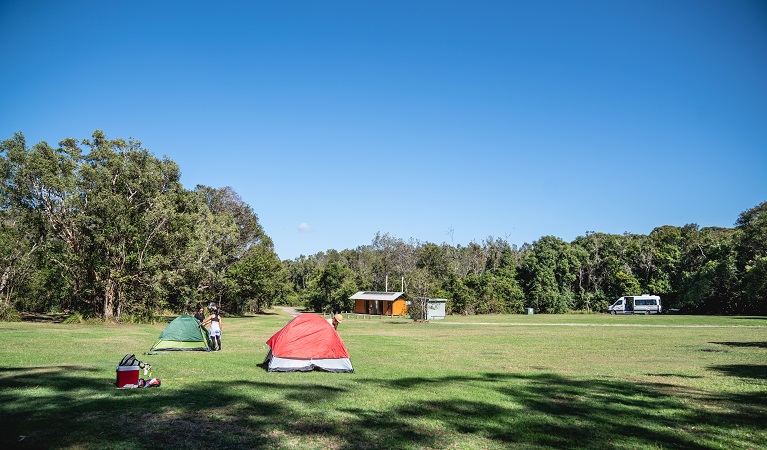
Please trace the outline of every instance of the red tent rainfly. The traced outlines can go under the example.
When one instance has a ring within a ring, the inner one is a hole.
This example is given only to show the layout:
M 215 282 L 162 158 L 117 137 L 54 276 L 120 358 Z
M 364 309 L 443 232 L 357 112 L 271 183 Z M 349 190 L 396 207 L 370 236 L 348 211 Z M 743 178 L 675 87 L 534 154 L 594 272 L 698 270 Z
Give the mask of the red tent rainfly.
M 335 329 L 320 315 L 309 313 L 305 313 L 294 318 L 266 342 L 270 349 L 264 362 L 267 366 L 268 371 L 288 372 L 293 371 L 308 371 L 319 369 L 331 372 L 354 372 L 347 349 Z

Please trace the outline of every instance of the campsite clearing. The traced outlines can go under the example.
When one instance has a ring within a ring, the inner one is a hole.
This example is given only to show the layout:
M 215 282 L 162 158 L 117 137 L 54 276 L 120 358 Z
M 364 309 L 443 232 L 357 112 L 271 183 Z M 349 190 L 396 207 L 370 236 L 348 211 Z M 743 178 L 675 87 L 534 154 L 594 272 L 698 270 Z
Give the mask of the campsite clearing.
M 211 439 L 224 448 L 288 447 L 295 448 L 699 448 L 764 448 L 767 440 L 767 317 L 740 317 L 561 315 L 447 317 L 444 321 L 421 324 L 400 317 L 377 320 L 345 320 L 338 331 L 348 350 L 356 373 L 271 373 L 259 366 L 267 353 L 266 340 L 287 323 L 292 316 L 278 312 L 256 317 L 228 318 L 221 352 L 160 352 L 146 355 L 165 325 L 69 325 L 50 323 L 0 323 L 0 444 L 4 448 L 136 448 L 136 441 L 155 448 L 196 448 Z M 150 364 L 163 386 L 157 389 L 114 390 L 115 366 L 127 352 Z

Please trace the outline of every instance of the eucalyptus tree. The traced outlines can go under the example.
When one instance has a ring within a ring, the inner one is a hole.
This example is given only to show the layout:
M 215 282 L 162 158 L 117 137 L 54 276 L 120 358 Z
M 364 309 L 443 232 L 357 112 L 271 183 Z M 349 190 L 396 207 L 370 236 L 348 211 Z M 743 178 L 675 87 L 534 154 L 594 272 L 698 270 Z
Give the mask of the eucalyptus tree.
M 648 237 L 652 247 L 652 265 L 647 268 L 645 279 L 645 290 L 649 293 L 663 296 L 669 300 L 676 295 L 683 272 L 684 255 L 682 249 L 684 238 L 681 228 L 667 225 L 653 229 Z
M 576 272 L 579 264 L 568 243 L 558 238 L 551 236 L 545 236 L 533 243 L 531 252 L 526 252 L 520 269 L 520 273 L 526 298 L 532 307 L 543 312 L 560 313 L 565 312 L 572 308 L 574 303 L 573 284 L 576 280 Z
M 441 283 L 446 281 L 452 270 L 449 260 L 447 245 L 439 246 L 433 243 L 425 243 L 418 249 L 416 267 L 426 270 L 429 276 Z
M 33 255 L 41 250 L 45 244 L 44 235 L 39 232 L 39 224 L 35 222 L 36 217 L 29 208 L 22 208 L 14 207 L 20 196 L 17 176 L 19 169 L 23 170 L 27 152 L 24 136 L 20 133 L 16 133 L 13 138 L 3 141 L 0 145 L 0 176 L 2 180 L 0 187 L 0 305 L 11 307 L 17 288 L 23 288 L 30 284 L 30 277 L 34 275 Z
M 232 288 L 227 292 L 225 308 L 233 312 L 262 312 L 284 299 L 289 289 L 288 273 L 272 249 L 264 245 L 253 245 L 246 250 L 244 255 L 227 270 L 227 277 L 231 282 Z
M 738 268 L 742 275 L 743 295 L 737 309 L 741 312 L 751 314 L 767 314 L 767 200 L 740 214 L 736 222 L 736 226 L 738 242 L 737 247 L 738 255 L 737 260 Z
M 494 238 L 490 236 L 482 241 L 482 247 L 484 248 L 484 252 L 486 256 L 486 269 L 492 271 L 508 263 L 503 261 L 504 256 L 508 255 L 507 250 L 510 246 L 506 241 L 499 238 Z
M 245 202 L 241 197 L 232 187 L 214 188 L 198 184 L 196 190 L 202 197 L 213 214 L 228 217 L 236 226 L 238 230 L 237 239 L 227 243 L 229 247 L 224 249 L 224 253 L 230 254 L 232 259 L 237 260 L 251 245 L 262 245 L 273 250 L 273 242 L 266 234 L 253 208 Z
M 492 271 L 485 271 L 480 275 L 470 274 L 463 278 L 462 283 L 470 291 L 470 295 L 463 301 L 463 314 L 495 314 L 518 313 L 523 312 L 525 301 L 524 293 L 517 279 L 514 268 L 500 268 Z
M 468 266 L 469 273 L 476 275 L 480 275 L 483 273 L 488 262 L 488 259 L 485 248 L 473 241 L 463 248 L 464 263 Z
M 310 281 L 309 286 L 305 293 L 305 299 L 307 306 L 318 312 L 336 312 L 349 311 L 354 307 L 350 297 L 359 289 L 354 281 L 354 275 L 348 267 L 337 262 L 331 262 L 325 266 L 318 268 Z
M 246 246 L 241 244 L 241 228 L 236 221 L 234 212 L 226 208 L 225 191 L 205 186 L 198 185 L 194 191 L 195 197 L 194 208 L 191 215 L 192 225 L 186 264 L 182 265 L 194 276 L 194 291 L 189 293 L 196 303 L 206 303 L 211 300 L 221 301 L 221 296 L 226 293 L 228 285 L 225 280 L 227 271 L 244 253 Z
M 363 287 L 370 287 L 374 286 L 375 280 L 374 264 L 375 258 L 371 245 L 364 245 L 352 250 L 345 250 L 341 252 L 342 259 L 345 265 L 350 268 L 354 275 L 356 285 Z
M 36 277 L 35 264 L 35 256 L 39 255 L 45 244 L 44 238 L 37 233 L 22 218 L 17 216 L 18 210 L 0 209 L 0 305 L 11 308 L 16 292 L 23 291 L 31 285 Z
M 176 214 L 174 206 L 182 190 L 178 165 L 168 159 L 160 160 L 154 157 L 135 140 L 109 139 L 100 131 L 95 131 L 91 139 L 83 140 L 83 145 L 90 148 L 78 170 L 79 178 L 79 195 L 72 199 L 83 220 L 75 224 L 82 234 L 82 258 L 93 293 L 88 300 L 104 319 L 108 319 L 114 315 L 120 316 L 124 311 L 151 314 L 153 307 L 146 302 L 152 299 L 156 271 L 166 268 L 160 240 L 172 227 Z
M 378 231 L 372 240 L 372 246 L 375 256 L 374 263 L 374 277 L 376 285 L 384 290 L 388 290 L 389 281 L 390 275 L 393 275 L 394 271 L 395 261 L 394 263 L 395 254 L 398 244 L 398 239 L 387 233 L 382 234 Z
M 74 139 L 63 140 L 56 149 L 43 141 L 31 147 L 27 146 L 23 134 L 17 132 L 14 137 L 2 143 L 2 206 L 5 226 L 9 228 L 5 239 L 21 239 L 19 243 L 27 246 L 14 249 L 5 247 L 15 253 L 21 249 L 21 254 L 5 253 L 5 270 L 9 269 L 5 287 L 5 294 L 13 286 L 11 277 L 19 274 L 19 256 L 23 254 L 58 269 L 55 279 L 59 281 L 58 287 L 66 286 L 69 297 L 78 297 L 85 295 L 84 278 L 81 261 L 82 255 L 82 235 L 80 227 L 82 212 L 76 205 L 77 182 L 78 178 L 77 170 L 82 160 L 82 153 Z M 42 248 L 46 248 L 46 258 L 39 258 Z M 41 273 L 35 273 L 34 278 L 39 281 Z M 32 282 L 27 288 L 34 287 Z
M 292 260 L 287 260 L 283 261 L 283 265 L 288 272 L 288 276 L 290 281 L 296 290 L 300 292 L 304 290 L 308 287 L 308 283 L 315 269 L 319 264 L 316 258 L 312 256 L 307 257 L 303 254 Z
M 437 295 L 438 291 L 438 283 L 436 279 L 430 275 L 426 269 L 422 267 L 419 267 L 409 274 L 408 281 L 408 286 L 410 286 L 410 294 L 414 297 L 429 297 Z
M 182 191 L 176 199 L 175 208 L 168 209 L 175 212 L 174 226 L 164 238 L 161 254 L 165 262 L 165 269 L 160 272 L 162 289 L 164 289 L 168 307 L 175 310 L 190 310 L 210 301 L 219 301 L 229 288 L 226 279 L 226 269 L 237 260 L 231 256 L 232 243 L 238 240 L 238 228 L 231 216 L 227 214 L 217 214 L 209 207 L 206 196 L 199 191 Z
M 745 211 L 740 214 L 735 224 L 738 232 L 738 250 L 740 263 L 744 265 L 751 265 L 755 263 L 761 258 L 767 257 L 767 200 L 756 206 Z
M 160 273 L 161 281 L 159 285 L 164 291 L 168 307 L 177 310 L 196 309 L 197 305 L 213 301 L 221 302 L 225 298 L 231 298 L 231 292 L 237 289 L 228 274 L 229 269 L 243 258 L 249 249 L 256 247 L 263 248 L 274 256 L 273 243 L 263 230 L 255 213 L 231 187 L 217 188 L 199 185 L 192 191 L 181 191 L 166 211 L 174 213 L 174 225 L 163 241 L 162 251 L 167 263 L 164 270 Z
M 673 307 L 680 308 L 689 313 L 710 314 L 720 314 L 751 313 L 742 308 L 741 283 L 737 266 L 735 247 L 733 243 L 724 243 L 707 251 L 709 258 L 699 267 L 695 271 L 685 274 L 680 286 L 678 295 L 673 303 Z
M 459 277 L 456 273 L 451 272 L 444 284 L 444 288 L 449 294 L 449 300 L 446 305 L 446 313 L 451 314 L 455 314 L 470 315 L 475 313 L 475 295 L 471 288 L 467 284 L 467 279 L 463 277 Z
M 407 280 L 415 269 L 416 269 L 418 260 L 417 257 L 417 250 L 420 244 L 417 240 L 411 238 L 408 242 L 400 239 L 396 241 L 394 257 L 395 274 L 400 278 L 401 288 L 401 292 L 407 292 Z

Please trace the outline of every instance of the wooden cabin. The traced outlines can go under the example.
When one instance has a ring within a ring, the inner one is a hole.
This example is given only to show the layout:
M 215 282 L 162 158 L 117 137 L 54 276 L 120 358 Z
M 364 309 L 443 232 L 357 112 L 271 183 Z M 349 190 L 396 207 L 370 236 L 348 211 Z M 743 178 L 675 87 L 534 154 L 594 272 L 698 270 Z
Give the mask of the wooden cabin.
M 358 314 L 401 316 L 407 315 L 407 305 L 404 292 L 359 291 L 349 298 L 355 301 L 354 312 Z

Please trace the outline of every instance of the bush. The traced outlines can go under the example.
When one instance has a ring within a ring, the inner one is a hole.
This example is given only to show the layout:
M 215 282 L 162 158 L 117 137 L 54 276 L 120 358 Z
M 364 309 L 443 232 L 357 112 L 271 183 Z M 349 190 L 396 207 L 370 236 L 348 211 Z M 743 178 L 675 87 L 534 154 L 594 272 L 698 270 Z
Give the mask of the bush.
M 150 313 L 123 313 L 119 318 L 118 323 L 131 324 L 153 324 L 158 323 L 158 318 Z
M 0 305 L 0 322 L 21 322 L 21 317 L 14 307 L 10 305 Z
M 281 306 L 296 307 L 301 307 L 306 306 L 302 300 L 299 295 L 295 293 L 292 293 L 285 296 L 279 303 Z
M 81 313 L 77 312 L 72 312 L 67 318 L 62 321 L 63 324 L 80 324 L 85 322 L 85 319 Z

